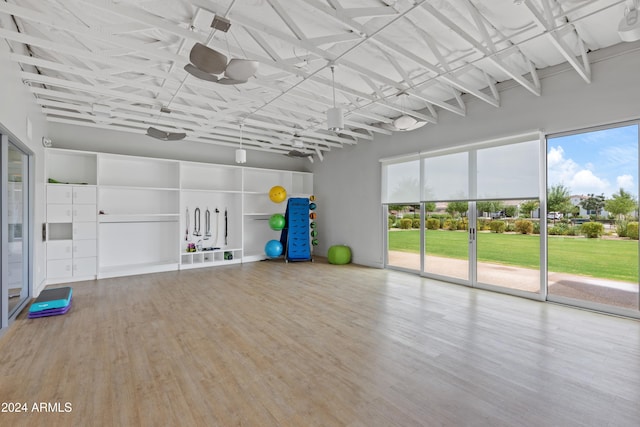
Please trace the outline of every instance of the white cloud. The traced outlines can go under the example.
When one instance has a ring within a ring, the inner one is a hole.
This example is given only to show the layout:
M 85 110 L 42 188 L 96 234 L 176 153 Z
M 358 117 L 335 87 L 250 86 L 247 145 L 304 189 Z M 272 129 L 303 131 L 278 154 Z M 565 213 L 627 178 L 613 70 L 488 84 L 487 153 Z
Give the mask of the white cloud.
M 547 162 L 549 186 L 560 184 L 568 185 L 576 173 L 579 169 L 578 164 L 571 159 L 564 159 L 564 149 L 560 146 L 550 148 L 547 157 Z
M 617 176 L 616 181 L 618 189 L 621 188 L 633 194 L 635 194 L 636 190 L 633 176 L 629 174 L 624 174 L 626 175 Z
M 591 171 L 583 168 L 574 175 L 568 185 L 572 194 L 587 194 L 591 193 L 595 194 L 608 193 L 610 183 L 605 179 L 600 178 Z

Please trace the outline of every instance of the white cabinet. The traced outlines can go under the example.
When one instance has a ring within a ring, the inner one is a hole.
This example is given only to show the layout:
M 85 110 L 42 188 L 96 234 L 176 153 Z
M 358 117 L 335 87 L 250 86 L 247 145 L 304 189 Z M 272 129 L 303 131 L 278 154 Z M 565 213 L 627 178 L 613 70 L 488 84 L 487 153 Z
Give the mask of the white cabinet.
M 80 205 L 74 204 L 72 211 L 73 222 L 96 222 L 97 218 L 96 206 L 94 200 L 94 204 L 90 205 L 88 204 L 84 205 Z
M 54 260 L 72 258 L 72 252 L 73 244 L 72 240 L 58 240 L 47 242 L 47 260 Z
M 71 186 L 65 185 L 48 185 L 47 188 L 47 204 L 56 204 L 69 205 L 73 203 L 73 190 Z
M 270 230 L 267 220 L 272 213 L 285 213 L 286 201 L 277 204 L 270 201 L 268 194 L 271 187 L 279 185 L 286 189 L 288 197 L 306 197 L 313 193 L 313 177 L 311 173 L 203 163 L 58 149 L 46 149 L 46 185 L 47 278 L 49 283 L 164 271 L 237 263 L 264 259 L 264 244 L 271 239 L 279 239 L 280 232 Z M 200 232 L 194 232 L 196 207 L 200 212 Z M 207 236 L 205 212 L 209 209 L 210 229 Z M 199 248 L 196 252 L 189 252 L 191 246 Z
M 97 237 L 97 228 L 95 222 L 74 222 L 72 228 L 72 236 L 74 240 L 95 240 Z
M 96 187 L 88 186 L 74 186 L 72 190 L 72 198 L 73 204 L 86 204 L 95 205 L 97 200 L 96 193 Z
M 97 191 L 96 186 L 63 184 L 47 184 L 46 192 L 47 196 L 46 212 L 47 224 L 47 278 L 49 283 L 73 280 L 80 280 L 96 276 L 97 250 L 97 217 L 96 202 Z
M 47 260 L 47 276 L 49 281 L 59 281 L 59 279 L 67 279 L 72 277 L 73 273 L 72 269 L 73 267 L 73 261 L 70 259 L 63 259 L 59 260 Z
M 47 223 L 63 223 L 72 222 L 73 216 L 73 206 L 70 204 L 47 204 Z

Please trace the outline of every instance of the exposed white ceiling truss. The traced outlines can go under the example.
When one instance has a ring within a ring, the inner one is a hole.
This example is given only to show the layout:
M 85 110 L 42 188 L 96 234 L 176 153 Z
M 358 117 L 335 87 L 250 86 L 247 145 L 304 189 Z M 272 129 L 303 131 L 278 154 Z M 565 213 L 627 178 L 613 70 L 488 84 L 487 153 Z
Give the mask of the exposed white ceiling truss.
M 10 59 L 21 65 L 23 81 L 29 86 L 48 121 L 143 134 L 149 126 L 188 134 L 186 140 L 238 148 L 242 124 L 242 148 L 286 154 L 293 149 L 322 160 L 326 151 L 372 140 L 376 134 L 392 134 L 389 125 L 402 114 L 436 126 L 440 110 L 466 116 L 468 99 L 477 99 L 499 109 L 498 83 L 511 80 L 535 97 L 544 93 L 538 70 L 567 62 L 587 85 L 592 80 L 588 52 L 620 43 L 616 28 L 627 6 L 628 0 L 229 0 L 0 0 L 0 35 L 11 47 Z M 196 78 L 184 71 L 192 47 L 198 41 L 231 57 L 253 59 L 260 63 L 256 76 L 243 85 L 221 85 Z M 327 130 L 326 111 L 333 106 L 332 87 L 336 92 L 336 103 L 344 109 L 345 129 L 337 133 Z M 227 17 L 232 25 L 227 33 L 209 28 L 215 15 Z M 335 66 L 335 84 L 331 75 L 331 66 Z M 166 106 L 172 113 L 160 112 Z

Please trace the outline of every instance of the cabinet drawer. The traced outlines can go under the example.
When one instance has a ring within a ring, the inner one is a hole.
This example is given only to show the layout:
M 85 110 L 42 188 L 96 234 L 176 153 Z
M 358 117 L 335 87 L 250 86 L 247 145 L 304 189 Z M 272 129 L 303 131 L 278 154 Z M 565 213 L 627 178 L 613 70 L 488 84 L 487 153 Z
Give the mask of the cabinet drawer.
M 73 221 L 84 222 L 89 222 L 93 221 L 94 223 L 97 219 L 96 206 L 97 205 L 93 204 L 92 205 L 88 204 L 82 205 L 73 205 Z
M 55 223 L 70 222 L 72 221 L 72 204 L 47 204 L 47 222 Z
M 97 261 L 96 257 L 90 257 L 86 258 L 80 258 L 74 259 L 73 264 L 73 276 L 95 276 L 97 272 Z
M 73 234 L 73 240 L 88 240 L 93 239 L 94 241 L 97 237 L 97 231 L 96 222 L 74 222 L 72 230 Z
M 63 185 L 48 185 L 47 188 L 47 203 L 54 204 L 72 204 L 72 187 Z
M 56 278 L 71 277 L 73 273 L 72 268 L 72 262 L 69 258 L 64 260 L 51 260 L 47 261 L 47 278 Z
M 73 186 L 73 204 L 96 204 L 97 200 L 96 195 L 96 187 L 80 186 Z
M 72 240 L 59 240 L 57 241 L 51 241 L 47 242 L 47 260 L 72 259 Z
M 97 249 L 96 240 L 79 240 L 73 242 L 73 258 L 95 257 L 97 253 Z

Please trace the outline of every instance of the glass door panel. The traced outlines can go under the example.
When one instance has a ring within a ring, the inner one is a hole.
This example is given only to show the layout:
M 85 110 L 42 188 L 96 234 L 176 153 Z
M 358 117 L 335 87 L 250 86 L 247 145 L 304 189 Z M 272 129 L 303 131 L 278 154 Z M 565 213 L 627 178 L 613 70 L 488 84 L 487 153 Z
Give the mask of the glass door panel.
M 638 280 L 638 125 L 633 125 L 549 138 L 547 142 L 548 186 L 546 219 L 548 236 L 548 299 L 563 299 L 580 306 L 608 305 L 617 308 L 639 310 Z
M 477 210 L 476 265 L 476 279 L 478 283 L 535 293 L 540 293 L 540 245 L 538 209 L 539 200 L 515 200 L 511 201 L 476 201 Z
M 7 225 L 3 232 L 7 235 L 6 246 L 8 263 L 7 268 L 7 281 L 8 317 L 12 316 L 19 305 L 28 298 L 28 279 L 27 268 L 28 262 L 27 239 L 26 233 L 27 229 L 26 221 L 28 209 L 26 208 L 28 187 L 27 182 L 27 156 L 9 142 L 7 152 L 6 180 L 7 184 L 6 204 L 7 210 Z
M 388 205 L 388 222 L 387 245 L 387 266 L 396 267 L 404 269 L 420 271 L 420 226 L 421 220 L 420 209 L 420 205 Z
M 425 202 L 425 240 L 424 273 L 467 281 L 469 280 L 469 242 L 468 227 L 469 221 L 468 212 L 469 204 L 465 201 L 455 202 Z

